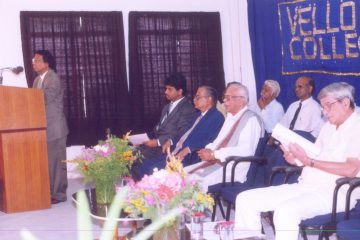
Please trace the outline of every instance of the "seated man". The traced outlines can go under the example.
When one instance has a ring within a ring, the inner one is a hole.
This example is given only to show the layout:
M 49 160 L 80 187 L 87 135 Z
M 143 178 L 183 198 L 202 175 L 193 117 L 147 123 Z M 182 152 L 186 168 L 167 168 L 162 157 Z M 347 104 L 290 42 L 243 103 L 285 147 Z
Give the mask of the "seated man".
M 255 113 L 248 109 L 248 89 L 240 83 L 236 82 L 232 82 L 227 85 L 224 97 L 224 106 L 227 112 L 227 115 L 224 124 L 215 140 L 197 153 L 202 162 L 185 168 L 188 173 L 190 173 L 190 177 L 200 180 L 204 189 L 207 189 L 209 185 L 213 185 L 222 181 L 222 163 L 230 156 L 245 156 L 254 155 L 259 140 L 264 134 L 263 124 L 260 117 Z M 249 163 L 241 163 L 236 169 L 236 180 L 243 183 L 246 179 L 246 175 L 250 165 Z M 226 174 L 229 179 L 231 174 Z
M 284 110 L 282 105 L 278 102 L 276 98 L 277 98 L 280 92 L 280 86 L 278 82 L 274 80 L 266 80 L 263 85 L 258 102 L 258 110 L 262 119 L 264 123 L 266 132 L 270 134 L 275 126 L 282 118 L 284 114 Z
M 312 98 L 312 94 L 314 90 L 314 82 L 312 78 L 306 76 L 302 76 L 296 80 L 295 89 L 295 94 L 299 100 L 291 104 L 288 108 L 284 116 L 279 123 L 292 130 L 299 130 L 309 132 L 316 138 L 318 135 L 322 125 L 323 125 L 324 121 L 323 121 L 320 107 L 317 101 Z
M 318 96 L 322 110 L 328 121 L 322 128 L 315 143 L 321 150 L 320 154 L 312 160 L 301 147 L 295 144 L 290 144 L 287 150 L 283 148 L 285 160 L 291 164 L 300 161 L 304 167 L 298 183 L 256 189 L 243 192 L 238 195 L 236 201 L 235 224 L 235 239 L 261 235 L 260 212 L 274 211 L 274 224 L 276 232 L 276 240 L 298 240 L 298 226 L 301 220 L 324 214 L 330 213 L 332 209 L 332 197 L 336 179 L 343 176 L 351 177 L 359 176 L 360 162 L 360 151 L 358 140 L 360 133 L 360 117 L 354 111 L 354 87 L 344 82 L 330 84 L 322 89 Z M 340 190 L 338 198 L 338 211 L 344 211 L 346 190 Z M 359 191 L 352 196 L 351 208 L 355 205 L 355 199 L 360 197 Z
M 145 159 L 149 159 L 157 157 L 163 154 L 161 146 L 169 139 L 173 138 L 178 134 L 183 134 L 189 128 L 196 113 L 196 111 L 188 99 L 185 97 L 186 93 L 186 80 L 184 76 L 180 74 L 175 74 L 168 77 L 165 81 L 165 97 L 171 102 L 163 108 L 160 120 L 151 132 L 146 133 L 151 140 L 146 141 L 141 145 L 138 148 Z
M 152 174 L 154 168 L 163 169 L 166 164 L 167 153 L 166 155 L 167 148 L 171 146 L 172 154 L 182 160 L 183 166 L 187 166 L 199 162 L 199 159 L 196 153 L 196 151 L 215 139 L 224 121 L 223 115 L 217 110 L 215 105 L 217 101 L 217 93 L 214 88 L 206 86 L 200 86 L 198 89 L 194 98 L 194 102 L 195 108 L 199 110 L 194 119 L 191 127 L 185 134 L 177 136 L 171 139 L 167 140 L 163 147 L 163 155 L 154 159 L 144 159 L 139 168 L 139 172 L 137 178 L 141 179 L 146 174 Z

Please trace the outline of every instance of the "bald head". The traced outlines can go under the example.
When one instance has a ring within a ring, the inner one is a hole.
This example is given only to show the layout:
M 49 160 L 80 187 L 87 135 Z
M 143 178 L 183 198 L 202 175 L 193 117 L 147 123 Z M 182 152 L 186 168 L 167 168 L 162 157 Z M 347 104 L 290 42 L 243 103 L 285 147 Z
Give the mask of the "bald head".
M 297 79 L 295 85 L 295 93 L 299 100 L 303 101 L 311 97 L 312 93 L 314 90 L 314 82 L 312 78 L 307 76 L 302 76 Z

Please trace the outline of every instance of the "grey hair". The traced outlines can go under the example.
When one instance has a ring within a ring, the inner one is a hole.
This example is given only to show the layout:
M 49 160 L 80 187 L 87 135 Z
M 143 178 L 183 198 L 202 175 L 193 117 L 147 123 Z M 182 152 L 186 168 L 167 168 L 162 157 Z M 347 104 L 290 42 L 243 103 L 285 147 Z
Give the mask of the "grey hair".
M 275 98 L 279 96 L 280 92 L 280 86 L 278 82 L 274 80 L 265 80 L 264 85 L 265 85 L 271 88 L 272 89 L 272 93 Z
M 226 87 L 227 90 L 230 86 L 235 85 L 233 86 L 238 86 L 240 91 L 241 91 L 241 96 L 245 98 L 247 104 L 249 101 L 249 93 L 248 88 L 244 85 L 242 83 L 233 81 L 234 82 L 229 82 Z
M 351 85 L 345 82 L 336 82 L 326 86 L 319 92 L 318 97 L 317 97 L 319 101 L 324 98 L 327 97 L 332 97 L 336 99 L 337 100 L 341 100 L 347 97 L 350 101 L 350 106 L 353 110 L 355 107 L 355 88 Z
M 206 91 L 206 93 L 212 100 L 212 106 L 215 106 L 218 100 L 218 96 L 217 91 L 215 88 L 209 86 L 203 85 L 199 87 L 199 89 L 202 88 Z

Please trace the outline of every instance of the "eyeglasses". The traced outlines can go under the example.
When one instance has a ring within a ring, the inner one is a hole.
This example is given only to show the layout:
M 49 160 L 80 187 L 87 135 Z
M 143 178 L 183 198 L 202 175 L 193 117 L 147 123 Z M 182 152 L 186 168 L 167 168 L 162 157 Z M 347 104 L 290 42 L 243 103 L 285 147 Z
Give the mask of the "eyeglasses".
M 223 95 L 223 100 L 228 100 L 226 101 L 234 100 L 238 98 L 243 98 L 243 96 L 235 96 L 227 95 Z
M 32 63 L 43 62 L 43 61 L 44 60 L 40 59 L 33 58 L 32 61 Z
M 302 89 L 310 85 L 308 84 L 300 85 L 299 83 L 299 85 L 295 85 L 294 89 Z
M 337 100 L 331 103 L 328 103 L 323 106 L 321 106 L 321 111 L 323 111 L 324 113 L 324 111 L 328 112 L 332 110 L 332 108 L 333 104 L 334 104 L 340 101 L 341 100 Z
M 202 98 L 206 98 L 210 96 L 206 95 L 204 96 L 196 95 L 194 96 L 194 100 L 200 100 Z

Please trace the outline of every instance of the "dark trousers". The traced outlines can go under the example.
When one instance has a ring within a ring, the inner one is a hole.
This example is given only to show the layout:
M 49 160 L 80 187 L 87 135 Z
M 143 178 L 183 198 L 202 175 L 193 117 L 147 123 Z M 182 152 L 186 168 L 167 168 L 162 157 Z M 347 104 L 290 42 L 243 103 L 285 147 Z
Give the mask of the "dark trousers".
M 53 140 L 47 142 L 48 156 L 49 177 L 50 179 L 50 188 L 51 198 L 61 201 L 66 201 L 67 197 L 66 192 L 68 184 L 67 179 L 67 172 L 66 163 L 62 161 L 66 160 L 66 135 L 65 137 Z

